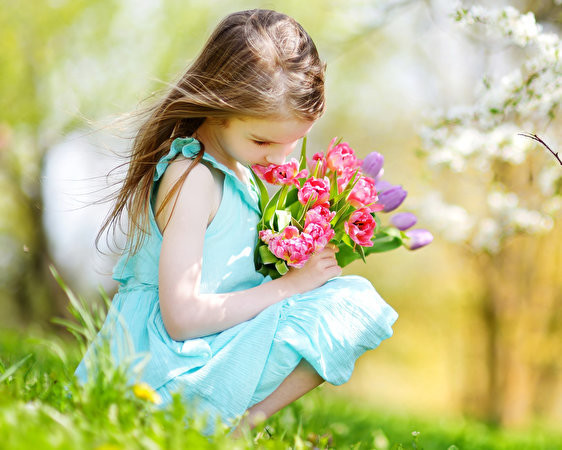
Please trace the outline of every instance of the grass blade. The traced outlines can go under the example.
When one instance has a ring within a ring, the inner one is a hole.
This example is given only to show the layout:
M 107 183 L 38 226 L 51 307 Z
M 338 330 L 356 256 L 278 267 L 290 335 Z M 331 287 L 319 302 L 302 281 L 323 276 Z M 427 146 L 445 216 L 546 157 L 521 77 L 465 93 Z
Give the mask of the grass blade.
M 18 362 L 9 367 L 0 377 L 0 383 L 4 382 L 7 379 L 15 373 L 32 355 L 33 354 L 29 354 L 26 356 Z

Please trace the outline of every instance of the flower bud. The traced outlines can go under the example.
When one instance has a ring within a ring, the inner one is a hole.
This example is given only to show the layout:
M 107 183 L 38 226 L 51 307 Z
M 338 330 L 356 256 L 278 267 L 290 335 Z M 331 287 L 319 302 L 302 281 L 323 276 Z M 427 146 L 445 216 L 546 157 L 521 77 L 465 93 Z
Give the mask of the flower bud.
M 378 176 L 383 166 L 384 162 L 384 156 L 377 152 L 372 152 L 365 157 L 361 166 L 361 169 L 364 174 L 374 179 Z
M 379 180 L 376 180 L 375 186 L 376 190 L 379 194 L 393 187 L 394 186 L 390 183 L 384 180 Z
M 406 247 L 410 250 L 414 250 L 427 245 L 433 241 L 433 236 L 428 230 L 424 229 L 413 229 L 415 230 L 410 230 L 405 233 L 409 239 L 405 242 Z
M 407 192 L 400 186 L 393 186 L 379 194 L 379 198 L 378 202 L 384 206 L 383 211 L 388 212 L 392 211 L 399 207 L 407 196 Z
M 406 230 L 414 226 L 417 222 L 417 217 L 413 213 L 405 212 L 395 214 L 391 219 L 391 223 L 400 230 Z

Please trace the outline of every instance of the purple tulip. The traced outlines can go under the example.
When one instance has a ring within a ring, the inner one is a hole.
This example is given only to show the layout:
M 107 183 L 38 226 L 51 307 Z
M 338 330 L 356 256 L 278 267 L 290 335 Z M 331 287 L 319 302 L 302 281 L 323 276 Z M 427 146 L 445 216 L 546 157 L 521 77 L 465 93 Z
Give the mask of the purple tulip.
M 433 236 L 428 230 L 424 229 L 413 229 L 415 230 L 410 230 L 405 233 L 409 239 L 405 242 L 406 247 L 410 250 L 414 250 L 427 245 L 433 241 Z
M 375 188 L 376 190 L 379 194 L 393 187 L 394 186 L 390 183 L 384 180 L 377 180 L 375 184 Z
M 365 157 L 361 166 L 361 169 L 364 174 L 372 178 L 376 178 L 379 174 L 383 166 L 384 162 L 384 156 L 377 152 L 371 152 Z
M 388 212 L 392 211 L 399 207 L 407 196 L 407 192 L 400 186 L 393 186 L 379 194 L 378 198 L 379 198 L 378 202 L 384 206 L 383 211 Z
M 417 217 L 413 213 L 405 212 L 401 212 L 396 214 L 391 218 L 391 222 L 394 226 L 400 230 L 406 230 L 414 226 L 417 222 Z

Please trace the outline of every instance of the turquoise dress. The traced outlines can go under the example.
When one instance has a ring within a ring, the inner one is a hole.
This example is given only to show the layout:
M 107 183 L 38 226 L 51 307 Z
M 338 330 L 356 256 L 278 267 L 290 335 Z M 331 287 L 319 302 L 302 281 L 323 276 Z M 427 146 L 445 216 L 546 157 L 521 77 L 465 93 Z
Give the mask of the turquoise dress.
M 161 316 L 158 293 L 158 269 L 162 236 L 154 219 L 153 204 L 158 183 L 169 163 L 179 154 L 191 159 L 200 150 L 199 142 L 191 137 L 173 140 L 169 154 L 162 158 L 156 168 L 150 215 L 150 234 L 139 251 L 131 257 L 126 251 L 115 267 L 113 276 L 120 284 L 103 327 L 76 371 L 77 378 L 85 382 L 89 371 L 96 369 L 93 355 L 100 340 L 108 337 L 113 357 L 117 363 L 130 365 L 131 382 L 144 381 L 159 393 L 165 405 L 171 401 L 171 395 L 177 392 L 198 411 L 204 411 L 213 423 L 218 417 L 227 424 L 273 392 L 304 358 L 324 380 L 335 385 L 343 384 L 350 378 L 356 359 L 367 350 L 374 348 L 391 335 L 397 314 L 379 295 L 366 279 L 355 276 L 338 277 L 311 291 L 287 298 L 267 308 L 252 319 L 215 334 L 183 341 L 175 341 L 168 335 Z M 230 169 L 219 163 L 210 155 L 204 153 L 203 160 L 225 174 L 221 204 L 205 235 L 200 292 L 205 293 L 223 293 L 248 289 L 269 281 L 254 269 L 254 251 L 257 241 L 256 226 L 260 218 L 257 187 L 241 182 Z

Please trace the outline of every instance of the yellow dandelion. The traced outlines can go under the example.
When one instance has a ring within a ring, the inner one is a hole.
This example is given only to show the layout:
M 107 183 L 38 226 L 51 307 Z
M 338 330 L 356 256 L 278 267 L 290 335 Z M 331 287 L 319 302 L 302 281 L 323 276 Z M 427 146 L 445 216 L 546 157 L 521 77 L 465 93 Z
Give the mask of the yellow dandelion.
M 136 397 L 143 400 L 149 401 L 155 404 L 160 404 L 162 401 L 161 396 L 150 386 L 144 382 L 133 385 L 133 392 Z

